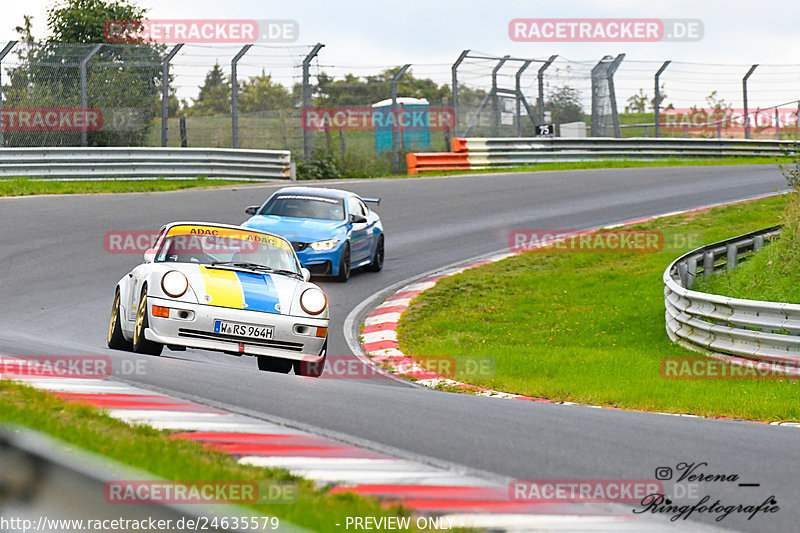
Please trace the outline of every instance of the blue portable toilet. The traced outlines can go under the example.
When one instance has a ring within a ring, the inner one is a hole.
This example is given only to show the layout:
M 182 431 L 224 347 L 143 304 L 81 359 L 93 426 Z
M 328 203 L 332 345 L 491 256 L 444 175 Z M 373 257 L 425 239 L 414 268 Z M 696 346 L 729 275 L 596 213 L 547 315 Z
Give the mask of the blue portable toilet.
M 373 122 L 375 138 L 375 147 L 377 155 L 391 150 L 393 128 L 399 128 L 398 137 L 399 148 L 404 148 L 408 150 L 429 150 L 431 145 L 429 106 L 428 100 L 409 97 L 398 97 L 396 101 L 397 105 L 397 112 L 392 114 L 392 99 L 387 99 L 373 104 Z

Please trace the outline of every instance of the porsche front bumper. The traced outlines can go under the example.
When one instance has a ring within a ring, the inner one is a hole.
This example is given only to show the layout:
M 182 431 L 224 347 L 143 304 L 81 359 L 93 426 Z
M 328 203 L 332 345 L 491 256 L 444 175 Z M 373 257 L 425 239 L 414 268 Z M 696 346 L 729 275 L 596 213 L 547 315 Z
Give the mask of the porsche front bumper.
M 319 337 L 318 328 L 324 328 L 327 335 L 328 319 L 301 317 L 172 301 L 165 299 L 150 297 L 147 305 L 165 307 L 170 309 L 168 318 L 149 315 L 149 325 L 144 338 L 161 344 L 249 355 L 263 355 L 294 360 L 314 361 L 313 357 L 319 356 L 325 342 L 326 336 Z M 215 332 L 215 322 L 220 320 L 235 323 L 273 327 L 272 339 L 258 339 Z

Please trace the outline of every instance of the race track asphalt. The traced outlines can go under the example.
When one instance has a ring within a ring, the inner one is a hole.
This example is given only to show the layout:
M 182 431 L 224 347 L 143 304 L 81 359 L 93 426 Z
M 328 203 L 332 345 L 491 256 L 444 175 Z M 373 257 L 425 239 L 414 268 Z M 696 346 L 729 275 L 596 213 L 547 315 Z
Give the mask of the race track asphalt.
M 738 474 L 741 482 L 761 483 L 756 489 L 727 484 L 711 487 L 708 492 L 728 503 L 757 503 L 774 494 L 782 509 L 776 514 L 749 521 L 742 516 L 726 519 L 723 525 L 744 531 L 793 531 L 799 521 L 800 433 L 795 429 L 767 425 L 493 399 L 434 391 L 392 380 L 311 379 L 258 372 L 255 359 L 200 351 L 170 352 L 157 359 L 105 349 L 108 313 L 116 281 L 142 259 L 139 255 L 105 253 L 102 236 L 109 230 L 152 230 L 174 220 L 205 220 L 236 224 L 245 220 L 244 207 L 262 202 L 280 183 L 220 189 L 138 194 L 61 196 L 0 199 L 0 354 L 101 354 L 111 357 L 117 370 L 144 359 L 143 372 L 126 375 L 125 380 L 217 406 L 307 428 L 345 440 L 441 464 L 478 471 L 498 479 L 652 478 L 656 467 L 707 461 L 706 472 Z M 452 263 L 507 248 L 507 233 L 514 229 L 579 229 L 765 194 L 787 187 L 775 166 L 732 166 L 591 170 L 336 182 L 336 186 L 383 199 L 379 209 L 386 232 L 386 265 L 381 273 L 356 273 L 347 284 L 321 281 L 333 307 L 329 354 L 350 354 L 342 329 L 346 316 L 362 301 L 399 282 Z

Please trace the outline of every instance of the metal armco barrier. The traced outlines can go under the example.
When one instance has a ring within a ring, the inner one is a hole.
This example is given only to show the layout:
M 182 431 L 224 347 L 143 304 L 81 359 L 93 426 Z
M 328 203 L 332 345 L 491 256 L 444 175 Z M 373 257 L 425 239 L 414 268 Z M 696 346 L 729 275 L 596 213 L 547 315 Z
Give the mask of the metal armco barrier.
M 671 340 L 695 351 L 747 358 L 752 360 L 783 364 L 800 364 L 800 304 L 792 304 L 740 299 L 690 290 L 697 275 L 707 276 L 716 270 L 724 269 L 733 270 L 741 256 L 757 252 L 765 243 L 780 235 L 780 226 L 775 226 L 699 248 L 676 259 L 664 272 L 666 330 Z
M 144 148 L 108 147 L 104 148 L 0 148 L 0 178 L 23 177 L 58 180 L 71 179 L 104 179 L 133 178 L 146 179 L 150 178 L 193 179 L 201 177 L 249 180 L 282 179 L 292 179 L 293 175 L 289 151 L 200 148 Z
M 156 529 L 147 523 L 170 523 L 174 526 L 166 529 L 175 531 L 187 529 L 174 527 L 178 522 L 210 516 L 246 517 L 251 515 L 247 509 L 232 505 L 216 504 L 211 505 L 140 503 L 120 504 L 108 503 L 103 496 L 106 482 L 125 480 L 158 480 L 144 471 L 132 469 L 107 458 L 94 455 L 35 431 L 19 427 L 0 424 L 0 457 L 3 467 L 0 471 L 0 517 L 11 522 L 11 527 L 3 531 L 56 531 L 103 530 L 87 526 L 89 520 L 118 524 L 105 529 L 120 532 L 137 532 Z M 220 532 L 245 530 L 241 528 L 221 527 L 208 521 L 209 531 Z M 136 522 L 146 524 L 137 527 Z
M 738 139 L 627 138 L 454 138 L 451 145 L 454 152 L 407 154 L 409 174 L 440 169 L 456 157 L 466 155 L 466 162 L 448 169 L 505 168 L 539 163 L 608 160 L 661 160 L 670 158 L 737 157 L 755 157 L 760 156 L 775 157 L 797 152 L 800 143 L 793 141 L 752 140 Z

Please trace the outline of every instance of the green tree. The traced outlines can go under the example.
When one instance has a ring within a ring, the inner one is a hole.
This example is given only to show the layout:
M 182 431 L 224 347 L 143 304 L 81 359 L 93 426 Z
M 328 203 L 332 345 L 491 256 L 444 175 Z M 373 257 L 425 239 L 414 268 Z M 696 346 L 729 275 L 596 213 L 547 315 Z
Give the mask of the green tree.
M 240 85 L 240 93 L 238 99 L 239 111 L 243 113 L 249 113 L 261 111 L 284 109 L 285 110 L 290 109 L 293 105 L 294 99 L 291 93 L 284 87 L 280 84 L 272 81 L 271 76 L 266 74 L 263 70 L 261 74 L 244 81 Z
M 66 0 L 48 10 L 48 26 L 52 35 L 40 43 L 35 42 L 31 29 L 31 17 L 25 15 L 23 25 L 16 29 L 23 39 L 16 49 L 21 64 L 9 72 L 9 83 L 4 89 L 7 107 L 77 107 L 82 106 L 79 63 L 96 45 L 105 42 L 103 33 L 106 21 L 112 19 L 141 19 L 146 11 L 125 1 L 81 0 Z M 165 47 L 157 45 L 125 45 L 104 44 L 87 65 L 87 105 L 92 108 L 99 108 L 104 116 L 102 130 L 86 132 L 90 146 L 136 146 L 144 143 L 153 118 L 158 114 L 160 107 L 161 64 Z M 17 146 L 72 146 L 80 143 L 81 132 L 44 131 L 40 132 L 9 132 L 7 144 Z
M 566 123 L 584 120 L 585 114 L 581 101 L 581 96 L 579 91 L 567 85 L 565 85 L 550 92 L 546 100 L 545 106 L 545 110 L 551 112 L 551 121 L 556 124 Z
M 218 63 L 207 74 L 203 84 L 191 107 L 187 109 L 187 113 L 193 116 L 204 116 L 224 114 L 229 114 L 231 111 L 231 91 L 229 81 L 225 77 Z
M 107 42 L 105 31 L 109 21 L 120 20 L 143 20 L 147 10 L 125 0 L 106 1 L 102 0 L 68 0 L 57 3 L 47 11 L 48 22 L 47 26 L 51 33 L 51 41 L 70 43 L 103 43 Z
M 624 113 L 645 113 L 649 109 L 655 111 L 655 96 L 651 99 L 643 89 L 639 89 L 639 92 L 628 98 Z M 667 97 L 664 84 L 662 83 L 659 90 L 659 104 L 662 109 L 674 109 L 673 103 L 667 104 L 665 107 L 664 103 Z

